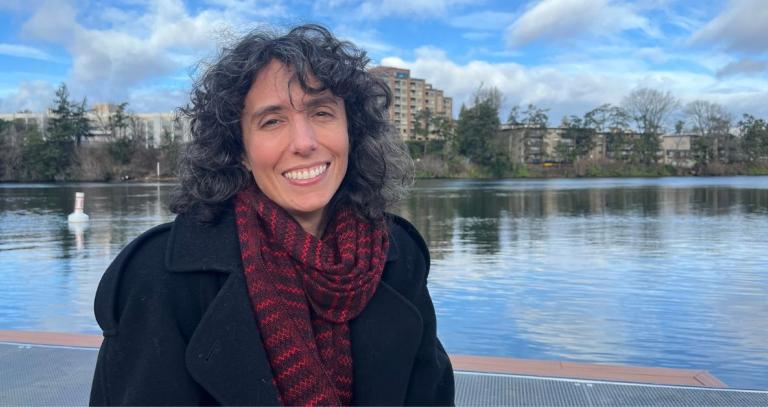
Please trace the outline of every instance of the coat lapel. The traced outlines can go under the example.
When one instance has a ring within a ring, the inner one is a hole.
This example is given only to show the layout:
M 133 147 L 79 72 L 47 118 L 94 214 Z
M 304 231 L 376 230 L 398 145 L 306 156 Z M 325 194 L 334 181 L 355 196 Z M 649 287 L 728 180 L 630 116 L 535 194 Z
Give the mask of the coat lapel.
M 205 271 L 227 273 L 226 279 L 204 313 L 187 346 L 186 355 L 187 369 L 196 381 L 222 405 L 279 405 L 277 390 L 273 384 L 271 370 L 253 314 L 242 269 L 239 244 L 233 212 L 228 210 L 219 222 L 212 225 L 202 225 L 184 216 L 177 217 L 172 229 L 166 261 L 168 269 L 173 272 L 198 272 Z
M 222 405 L 279 405 L 277 391 L 273 383 L 271 369 L 256 324 L 248 297 L 244 276 L 240 273 L 231 273 L 218 294 L 208 308 L 188 344 L 186 355 L 186 363 L 191 375 Z

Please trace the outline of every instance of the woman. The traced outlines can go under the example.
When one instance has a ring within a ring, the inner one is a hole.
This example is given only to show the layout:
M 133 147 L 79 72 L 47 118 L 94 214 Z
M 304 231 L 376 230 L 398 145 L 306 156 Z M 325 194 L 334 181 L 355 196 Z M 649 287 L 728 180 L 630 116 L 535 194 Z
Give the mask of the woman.
M 91 394 L 91 404 L 246 404 L 251 405 L 452 404 L 454 391 L 451 365 L 436 335 L 435 313 L 426 287 L 429 257 L 424 241 L 409 222 L 383 211 L 401 196 L 410 177 L 410 162 L 400 145 L 392 141 L 385 115 L 391 96 L 386 85 L 366 71 L 367 56 L 347 42 L 340 42 L 322 27 L 307 24 L 280 36 L 263 32 L 251 33 L 223 52 L 194 85 L 191 103 L 183 112 L 192 118 L 192 138 L 181 166 L 181 186 L 172 203 L 176 221 L 149 230 L 126 247 L 111 264 L 100 283 L 95 302 L 96 317 L 104 333 Z

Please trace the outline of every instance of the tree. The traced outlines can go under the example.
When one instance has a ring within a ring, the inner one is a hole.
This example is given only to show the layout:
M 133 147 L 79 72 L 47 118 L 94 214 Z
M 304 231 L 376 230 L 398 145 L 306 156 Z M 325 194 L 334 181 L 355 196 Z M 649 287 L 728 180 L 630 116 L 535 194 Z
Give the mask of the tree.
M 74 148 L 89 131 L 89 124 L 85 112 L 86 99 L 79 104 L 73 104 L 70 100 L 70 95 L 66 84 L 61 83 L 55 94 L 54 105 L 51 109 L 51 117 L 48 122 L 46 135 L 38 140 L 33 138 L 25 151 L 30 155 L 34 151 L 40 154 L 40 159 L 51 160 L 44 165 L 34 165 L 38 170 L 32 171 L 30 176 L 36 179 L 49 180 L 56 178 L 65 178 L 74 154 Z M 25 162 L 29 163 L 35 158 L 27 155 Z
M 729 153 L 730 127 L 732 119 L 730 113 L 722 106 L 718 104 L 702 100 L 697 100 L 687 104 L 685 108 L 684 113 L 693 131 L 697 133 L 698 137 L 692 144 L 692 152 L 695 159 L 698 164 L 706 165 L 713 161 L 719 161 L 721 157 L 720 150 L 722 149 L 725 153 L 723 158 L 729 161 L 732 160 Z
M 429 138 L 432 113 L 429 108 L 419 109 L 415 115 L 414 120 L 414 133 L 418 136 L 425 140 Z
M 722 105 L 702 100 L 696 100 L 687 104 L 685 108 L 684 113 L 690 124 L 693 130 L 702 136 L 708 136 L 720 133 L 727 133 L 729 129 L 731 120 L 731 115 Z
M 681 120 L 677 120 L 675 124 L 675 133 L 676 135 L 680 135 L 683 133 L 685 125 L 685 122 Z
M 548 115 L 546 114 L 550 109 L 546 109 L 540 108 L 533 104 L 529 104 L 526 111 L 523 112 L 523 122 L 527 125 L 534 127 L 541 128 L 546 128 L 548 125 Z
M 577 116 L 572 116 L 569 118 L 564 118 L 564 127 L 566 128 L 561 139 L 554 149 L 562 160 L 568 162 L 572 162 L 579 158 L 587 157 L 596 145 L 596 129 L 586 127 L 585 120 Z
M 515 105 L 511 109 L 507 119 L 507 123 L 511 125 L 518 125 L 523 124 L 523 122 L 521 118 L 520 106 L 519 105 Z
M 443 159 L 447 159 L 447 156 L 452 153 L 450 149 L 453 143 L 454 137 L 454 123 L 451 118 L 441 115 L 434 115 L 431 119 L 431 129 L 436 138 L 443 156 Z
M 72 136 L 76 146 L 80 146 L 83 140 L 90 134 L 91 124 L 86 114 L 87 109 L 86 107 L 87 101 L 84 97 L 80 104 L 74 104 L 70 106 L 70 116 L 72 131 Z
M 160 145 L 160 150 L 164 168 L 172 170 L 168 172 L 171 173 L 176 169 L 182 149 L 182 145 L 179 138 L 173 136 L 173 135 L 167 128 L 163 128 L 161 144 Z
M 130 117 L 126 112 L 127 102 L 123 102 L 118 105 L 116 109 L 108 118 L 108 125 L 112 138 L 121 138 L 126 137 L 126 131 L 130 125 Z
M 0 180 L 18 180 L 18 169 L 21 159 L 21 144 L 19 135 L 13 122 L 0 119 Z
M 584 126 L 593 129 L 599 133 L 611 131 L 612 132 L 622 131 L 626 132 L 629 128 L 630 115 L 625 110 L 620 107 L 608 104 L 604 104 L 588 112 L 584 116 Z
M 24 138 L 24 143 L 22 147 L 21 156 L 22 177 L 26 179 L 40 181 L 49 181 L 63 177 L 64 161 L 58 145 L 48 140 L 44 139 L 41 133 L 35 128 L 30 128 L 25 131 Z
M 501 101 L 501 93 L 497 88 L 484 89 L 480 88 L 474 95 L 473 105 L 468 108 L 462 104 L 456 128 L 456 142 L 457 152 L 469 158 L 477 164 L 485 166 L 490 165 L 493 159 L 489 146 L 490 142 L 497 134 L 500 124 L 498 114 Z
M 115 112 L 111 113 L 108 119 L 108 124 L 110 131 L 110 139 L 108 150 L 113 159 L 119 163 L 124 165 L 129 163 L 136 149 L 135 140 L 128 134 L 127 130 L 130 126 L 133 119 L 130 115 L 126 113 L 127 102 L 123 102 L 117 106 Z
M 437 138 L 442 140 L 449 141 L 452 137 L 453 129 L 454 125 L 453 121 L 448 117 L 441 115 L 434 115 L 431 119 L 431 128 L 433 132 Z
M 762 160 L 768 159 L 768 124 L 765 120 L 756 118 L 748 114 L 744 114 L 742 119 L 739 123 L 740 134 L 742 139 L 742 147 L 749 162 L 753 163 Z
M 663 133 L 665 123 L 669 117 L 679 106 L 679 101 L 670 93 L 648 88 L 642 88 L 632 91 L 623 101 L 624 108 L 635 123 L 641 136 L 634 144 L 634 152 L 642 163 L 649 164 L 656 161 L 661 147 L 661 141 L 660 137 Z

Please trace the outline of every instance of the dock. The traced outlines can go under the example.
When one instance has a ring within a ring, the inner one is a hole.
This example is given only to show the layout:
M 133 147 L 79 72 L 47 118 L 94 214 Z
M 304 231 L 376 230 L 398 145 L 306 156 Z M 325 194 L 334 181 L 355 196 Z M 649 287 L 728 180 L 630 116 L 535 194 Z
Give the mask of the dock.
M 580 364 L 567 362 L 526 360 L 502 358 L 452 355 L 451 359 L 456 373 L 456 405 L 461 406 L 768 406 L 768 391 L 731 389 L 706 371 L 677 369 Z M 87 405 L 92 377 L 101 336 L 79 334 L 6 331 L 0 330 L 0 405 Z

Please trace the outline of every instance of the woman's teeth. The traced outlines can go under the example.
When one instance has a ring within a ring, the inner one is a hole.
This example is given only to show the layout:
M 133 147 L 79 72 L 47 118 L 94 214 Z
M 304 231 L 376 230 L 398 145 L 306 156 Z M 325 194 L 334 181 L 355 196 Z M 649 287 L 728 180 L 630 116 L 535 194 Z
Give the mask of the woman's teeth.
M 305 180 L 314 178 L 325 172 L 329 164 L 324 164 L 319 166 L 307 169 L 297 170 L 285 172 L 284 176 L 292 180 Z

